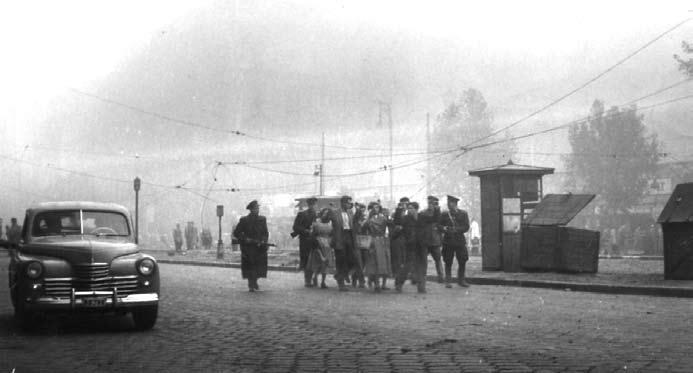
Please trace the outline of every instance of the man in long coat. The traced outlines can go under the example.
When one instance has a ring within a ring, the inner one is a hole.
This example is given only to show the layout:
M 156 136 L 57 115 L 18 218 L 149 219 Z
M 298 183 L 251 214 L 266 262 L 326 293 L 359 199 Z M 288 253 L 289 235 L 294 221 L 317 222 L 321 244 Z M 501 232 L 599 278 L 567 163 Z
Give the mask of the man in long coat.
M 311 279 L 312 277 L 312 272 L 310 266 L 307 264 L 309 256 L 316 244 L 315 240 L 311 235 L 311 227 L 316 218 L 317 213 L 316 209 L 317 203 L 317 198 L 313 197 L 307 199 L 308 208 L 298 213 L 293 224 L 293 231 L 292 236 L 299 236 L 299 255 L 300 259 L 299 270 L 304 270 L 304 281 L 305 287 L 312 287 Z
M 441 260 L 441 235 L 439 230 L 440 228 L 440 214 L 439 199 L 434 196 L 428 196 L 427 201 L 427 208 L 419 213 L 426 222 L 427 220 L 424 238 L 424 244 L 427 248 L 427 252 L 433 258 L 439 283 L 443 283 L 443 268 Z M 426 262 L 426 270 L 428 266 Z
M 350 196 L 342 196 L 339 208 L 332 211 L 332 216 L 333 234 L 335 245 L 336 274 L 335 275 L 340 291 L 347 291 L 345 284 L 345 279 L 348 278 L 350 267 L 355 264 L 355 246 L 354 244 L 355 234 L 352 208 L 353 204 Z
M 389 228 L 391 241 L 390 245 L 391 249 L 391 259 L 393 274 L 396 277 L 405 263 L 405 248 L 406 238 L 404 235 L 402 224 L 402 218 L 406 215 L 409 198 L 405 197 L 402 197 L 391 219 L 391 224 Z
M 247 216 L 241 217 L 233 233 L 234 237 L 239 241 L 241 250 L 241 262 L 242 278 L 247 279 L 249 291 L 253 292 L 260 289 L 257 282 L 258 278 L 267 278 L 267 240 L 269 235 L 265 216 L 259 215 L 259 204 L 256 200 L 252 200 L 246 207 L 250 211 Z
M 426 282 L 425 276 L 426 268 L 428 264 L 427 259 L 428 253 L 425 239 L 427 223 L 430 224 L 430 218 L 419 213 L 419 204 L 416 202 L 410 202 L 407 206 L 408 210 L 407 214 L 402 217 L 401 222 L 406 239 L 405 248 L 405 264 L 400 270 L 396 280 L 396 289 L 398 292 L 402 291 L 402 286 L 408 275 L 412 272 L 412 279 L 416 282 L 418 292 L 422 293 L 426 292 L 425 286 Z
M 444 212 L 441 217 L 441 223 L 444 232 L 443 239 L 443 257 L 445 264 L 446 286 L 448 288 L 452 287 L 451 269 L 454 257 L 458 259 L 458 285 L 465 287 L 469 286 L 465 279 L 465 269 L 468 258 L 468 252 L 464 235 L 469 229 L 470 225 L 467 212 L 458 208 L 458 198 L 453 196 L 447 195 L 447 201 L 448 211 Z

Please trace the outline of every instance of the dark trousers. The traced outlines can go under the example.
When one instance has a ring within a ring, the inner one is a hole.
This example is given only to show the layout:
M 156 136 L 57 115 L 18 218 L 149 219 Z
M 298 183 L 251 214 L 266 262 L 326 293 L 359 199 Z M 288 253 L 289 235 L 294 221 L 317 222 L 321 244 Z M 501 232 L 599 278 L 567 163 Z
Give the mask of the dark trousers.
M 356 262 L 353 238 L 351 231 L 343 231 L 343 249 L 335 249 L 335 255 L 336 269 L 335 278 L 340 286 L 344 285 L 344 280 L 348 278 L 350 270 L 356 266 Z
M 304 280 L 306 284 L 311 284 L 312 272 L 308 265 L 309 256 L 312 250 L 315 245 L 315 240 L 310 237 L 299 237 L 299 256 L 300 260 L 299 265 L 299 270 L 304 270 Z
M 396 278 L 396 286 L 402 286 L 411 272 L 412 275 L 412 280 L 416 282 L 419 289 L 425 289 L 425 275 L 427 264 L 427 247 L 416 244 L 406 244 L 403 248 L 403 263 L 398 272 Z
M 180 253 L 181 251 L 182 253 L 182 248 L 183 244 L 182 241 L 176 241 L 174 242 L 175 246 L 175 251 Z
M 456 258 L 458 262 L 458 271 L 457 275 L 460 282 L 464 277 L 465 266 L 468 259 L 468 251 L 466 245 L 443 245 L 443 251 L 442 249 L 443 258 L 445 265 L 445 269 L 446 281 L 451 282 L 452 280 L 451 270 L 454 259 Z
M 404 264 L 405 255 L 405 251 L 404 247 L 405 245 L 405 241 L 404 237 L 398 237 L 391 240 L 391 263 L 393 274 L 396 278 L 400 270 L 400 269 Z
M 428 249 L 428 254 L 430 254 L 434 261 L 436 270 L 436 273 L 438 277 L 439 281 L 442 280 L 443 276 L 443 269 L 441 259 L 441 247 L 439 246 L 429 246 Z M 426 271 L 428 267 L 428 265 L 427 264 L 426 267 Z M 424 277 L 426 273 L 427 272 L 424 272 Z

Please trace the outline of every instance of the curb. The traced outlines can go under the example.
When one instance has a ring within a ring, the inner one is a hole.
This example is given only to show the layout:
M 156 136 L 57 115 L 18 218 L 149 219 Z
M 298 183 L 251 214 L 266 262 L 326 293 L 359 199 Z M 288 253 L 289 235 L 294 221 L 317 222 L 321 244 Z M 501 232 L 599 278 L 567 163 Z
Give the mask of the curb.
M 473 285 L 482 285 L 503 286 L 524 287 L 571 291 L 590 292 L 610 294 L 654 296 L 685 298 L 693 298 L 693 288 L 662 287 L 658 286 L 637 286 L 602 284 L 580 283 L 556 281 L 528 280 L 522 280 L 476 277 L 466 277 L 467 282 Z M 240 268 L 240 264 L 236 263 L 221 263 L 179 260 L 161 259 L 156 259 L 160 263 L 169 264 L 190 265 L 226 268 Z M 300 272 L 296 267 L 280 266 L 268 266 L 268 270 L 272 271 L 289 272 Z M 436 282 L 437 276 L 427 276 L 427 281 Z

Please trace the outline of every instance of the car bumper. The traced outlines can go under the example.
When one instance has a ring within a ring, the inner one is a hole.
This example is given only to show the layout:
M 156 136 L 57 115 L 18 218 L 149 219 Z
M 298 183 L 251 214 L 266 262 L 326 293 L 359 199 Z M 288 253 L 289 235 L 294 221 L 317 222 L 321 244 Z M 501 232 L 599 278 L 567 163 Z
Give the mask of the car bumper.
M 159 300 L 159 293 L 142 293 L 132 294 L 125 296 L 120 296 L 114 291 L 75 291 L 73 290 L 69 298 L 42 297 L 26 299 L 25 308 L 38 311 L 63 310 L 93 310 L 98 311 L 121 310 L 125 310 L 136 307 L 157 305 Z

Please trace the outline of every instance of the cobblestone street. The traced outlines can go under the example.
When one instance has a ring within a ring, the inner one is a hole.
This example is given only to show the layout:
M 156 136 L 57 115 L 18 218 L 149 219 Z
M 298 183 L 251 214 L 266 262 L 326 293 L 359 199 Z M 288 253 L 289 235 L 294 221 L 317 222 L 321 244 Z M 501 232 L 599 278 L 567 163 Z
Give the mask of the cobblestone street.
M 260 281 L 261 292 L 248 293 L 237 269 L 165 264 L 161 266 L 162 298 L 157 325 L 150 332 L 135 332 L 129 317 L 98 318 L 48 317 L 36 331 L 27 333 L 14 326 L 7 288 L 7 257 L 0 258 L 0 372 L 67 371 L 251 371 L 274 372 L 331 371 L 463 372 L 492 371 L 522 372 L 537 371 L 692 371 L 690 299 L 612 295 L 526 288 L 486 286 L 447 289 L 436 283 L 428 283 L 428 294 L 420 295 L 408 284 L 401 295 L 390 290 L 378 295 L 362 288 L 341 294 L 329 280 L 330 289 L 305 289 L 299 273 L 269 272 L 269 279 Z

